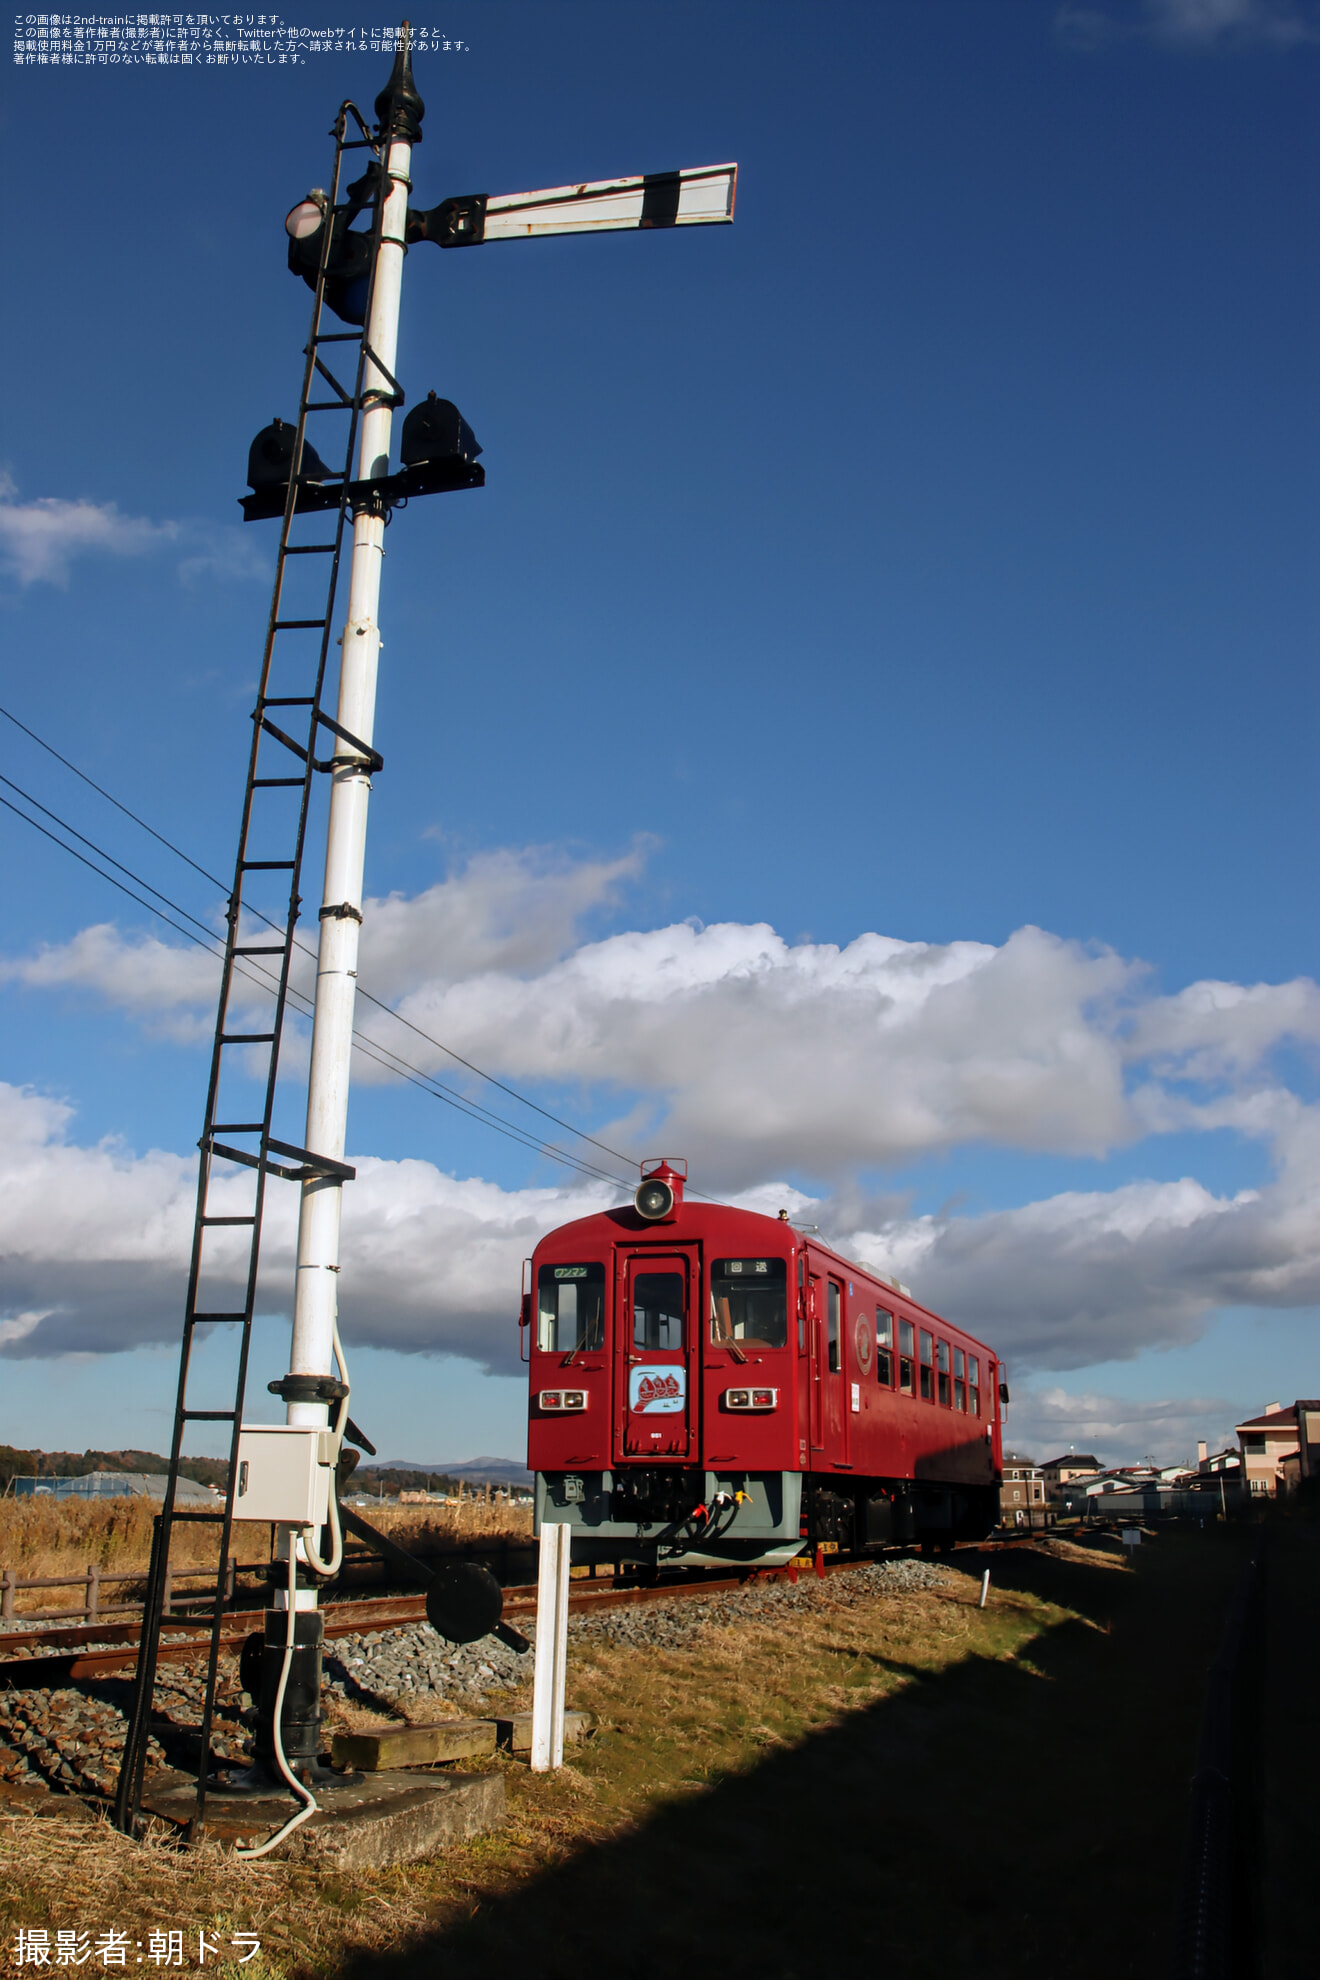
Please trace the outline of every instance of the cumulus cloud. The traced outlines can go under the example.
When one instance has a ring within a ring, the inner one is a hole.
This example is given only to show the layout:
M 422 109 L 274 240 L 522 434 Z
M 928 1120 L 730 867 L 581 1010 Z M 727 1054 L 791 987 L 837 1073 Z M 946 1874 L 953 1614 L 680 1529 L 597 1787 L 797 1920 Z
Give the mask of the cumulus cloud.
M 743 1189 L 789 1173 L 841 1191 L 859 1174 L 972 1142 L 1070 1156 L 1097 1156 L 1152 1134 L 1224 1126 L 1273 1142 L 1288 1129 L 1290 1096 L 1269 1068 L 1280 1045 L 1320 1046 L 1320 989 L 1307 979 L 1280 985 L 1195 984 L 1171 996 L 1155 995 L 1143 966 L 1027 926 L 1001 944 L 908 942 L 868 932 L 845 946 L 787 942 L 767 925 L 681 923 L 577 943 L 582 915 L 613 904 L 641 857 L 573 864 L 536 851 L 486 853 L 419 895 L 367 902 L 359 981 L 416 1028 L 404 1031 L 386 1012 L 360 1002 L 360 1030 L 430 1074 L 453 1068 L 443 1046 L 517 1086 L 574 1090 L 599 1113 L 614 1111 L 601 1136 L 617 1146 L 664 1143 L 687 1154 L 709 1188 Z M 206 956 L 102 926 L 4 965 L 3 974 L 32 988 L 81 987 L 154 1027 L 209 1030 L 215 966 Z M 392 1077 L 380 1063 L 361 1059 L 354 1078 L 380 1082 Z M 310 992 L 313 963 L 300 954 L 292 982 Z
M 1277 1180 L 1260 1191 L 1217 1197 L 1195 1181 L 1137 1183 L 1106 1193 L 1072 1193 L 984 1216 L 893 1217 L 853 1226 L 829 1198 L 814 1200 L 782 1183 L 763 1183 L 736 1199 L 769 1214 L 784 1206 L 849 1256 L 903 1278 L 925 1304 L 964 1323 L 1001 1353 L 1014 1371 L 1063 1370 L 1189 1341 L 1217 1306 L 1295 1307 L 1320 1301 L 1320 1117 L 1297 1106 Z M 139 1157 L 113 1140 L 83 1147 L 71 1138 L 68 1105 L 0 1085 L 0 1253 L 11 1328 L 0 1346 L 16 1355 L 111 1351 L 177 1337 L 192 1220 L 196 1158 L 154 1150 Z M 386 1161 L 351 1153 L 359 1178 L 345 1194 L 341 1307 L 347 1338 L 408 1351 L 458 1354 L 505 1373 L 516 1369 L 516 1299 L 521 1263 L 544 1231 L 622 1200 L 623 1192 L 598 1183 L 510 1191 L 479 1179 L 457 1179 L 422 1161 Z M 297 1191 L 275 1188 L 270 1195 L 263 1249 L 262 1312 L 287 1312 L 293 1276 Z M 240 1236 L 220 1229 L 207 1256 L 218 1300 L 239 1284 L 245 1251 Z M 246 1208 L 250 1182 L 245 1174 L 219 1184 L 216 1209 L 233 1214 Z
M 868 932 L 845 946 L 787 942 L 767 925 L 683 923 L 580 941 L 582 917 L 615 904 L 642 857 L 574 863 L 543 850 L 483 854 L 423 893 L 368 903 L 361 979 L 427 1034 L 514 1085 L 538 1094 L 574 1090 L 574 1113 L 615 1113 L 602 1140 L 686 1153 L 702 1190 L 812 1220 L 845 1252 L 904 1278 L 933 1309 L 955 1315 L 1022 1369 L 1062 1371 L 1195 1339 L 1211 1311 L 1229 1305 L 1296 1307 L 1320 1301 L 1320 1114 L 1288 1088 L 1279 1050 L 1320 1046 L 1320 991 L 1312 981 L 1249 985 L 1206 981 L 1160 996 L 1142 965 L 1026 927 L 1001 944 L 908 942 Z M 175 1337 L 193 1206 L 195 1157 L 76 1144 L 66 1108 L 10 1089 L 0 1130 L 0 1234 L 9 1353 L 38 1354 Z M 363 1339 L 512 1366 L 511 1289 L 539 1231 L 614 1199 L 609 1187 L 515 1190 L 358 1154 L 359 1179 L 345 1197 L 344 1317 Z M 1261 1189 L 1219 1195 L 1193 1176 L 1062 1194 L 984 1215 L 913 1216 L 904 1198 L 874 1194 L 884 1169 L 967 1143 L 1093 1157 L 1153 1135 L 1223 1128 L 1257 1139 L 1272 1154 L 1273 1176 Z M 82 990 L 181 1040 L 210 1037 L 216 964 L 202 953 L 101 925 L 4 965 L 3 975 L 33 991 Z M 283 1310 L 291 1277 L 296 1191 L 274 1190 L 264 1253 L 271 1306 Z M 427 1071 L 451 1067 L 442 1050 L 362 1002 L 359 1024 Z M 218 1242 L 217 1271 L 237 1273 L 239 1253 Z M 381 1067 L 360 1061 L 354 1077 L 387 1078 Z M 292 1077 L 302 1038 L 285 1055 Z
M 1218 1197 L 1195 1180 L 1134 1182 L 1109 1192 L 1067 1192 L 1039 1202 L 975 1217 L 895 1217 L 875 1228 L 848 1231 L 840 1241 L 850 1254 L 899 1276 L 936 1310 L 953 1315 L 1023 1368 L 1066 1370 L 1101 1361 L 1133 1358 L 1152 1347 L 1184 1344 L 1197 1338 L 1208 1314 L 1223 1306 L 1305 1307 L 1320 1300 L 1320 1116 L 1294 1102 L 1289 1130 L 1276 1146 L 1280 1173 L 1266 1188 Z
M 263 550 L 243 536 L 238 526 L 219 526 L 193 520 L 158 522 L 121 513 L 116 504 L 45 496 L 21 502 L 12 477 L 0 470 L 0 573 L 25 587 L 42 582 L 65 588 L 76 559 L 95 554 L 117 558 L 138 557 L 172 548 L 180 551 L 179 576 L 185 582 L 207 575 L 221 579 L 248 579 L 267 575 L 270 561 Z
M 195 1199 L 197 1158 L 153 1150 L 138 1156 L 113 1139 L 82 1147 L 68 1135 L 73 1110 L 65 1103 L 0 1083 L 0 1253 L 10 1325 L 0 1347 L 21 1356 L 114 1351 L 179 1337 Z M 428 1163 L 355 1157 L 359 1178 L 345 1194 L 341 1314 L 348 1339 L 414 1351 L 457 1353 L 506 1372 L 517 1364 L 517 1318 L 521 1263 L 543 1231 L 621 1200 L 621 1192 L 596 1184 L 509 1192 L 479 1180 L 455 1180 Z M 288 1312 L 294 1271 L 298 1190 L 272 1186 L 264 1225 L 261 1312 Z M 220 1296 L 239 1287 L 247 1255 L 242 1233 L 220 1228 L 206 1253 L 206 1285 Z M 249 1207 L 250 1183 L 246 1173 L 216 1182 L 215 1213 L 240 1215 Z

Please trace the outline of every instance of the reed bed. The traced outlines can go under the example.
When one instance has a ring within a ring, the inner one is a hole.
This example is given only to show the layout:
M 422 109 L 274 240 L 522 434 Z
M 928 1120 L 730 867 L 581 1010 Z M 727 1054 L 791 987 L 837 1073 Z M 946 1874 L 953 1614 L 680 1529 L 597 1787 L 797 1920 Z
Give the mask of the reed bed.
M 150 1555 L 153 1517 L 159 1502 L 143 1498 L 90 1501 L 42 1498 L 0 1500 L 0 1572 L 7 1568 L 22 1580 L 80 1575 L 92 1564 L 103 1574 L 146 1571 Z M 389 1500 L 363 1508 L 363 1516 L 403 1545 L 424 1551 L 475 1542 L 531 1539 L 531 1509 L 502 1500 L 466 1497 L 456 1505 L 402 1505 Z M 174 1528 L 170 1564 L 177 1575 L 192 1569 L 215 1570 L 220 1529 L 187 1522 Z M 20 1590 L 15 1597 L 15 1614 L 32 1613 L 74 1605 L 80 1598 L 77 1588 Z M 269 1557 L 269 1528 L 243 1524 L 235 1528 L 230 1550 L 241 1564 L 253 1564 Z M 103 1605 L 139 1599 L 139 1591 L 128 1582 L 103 1595 Z

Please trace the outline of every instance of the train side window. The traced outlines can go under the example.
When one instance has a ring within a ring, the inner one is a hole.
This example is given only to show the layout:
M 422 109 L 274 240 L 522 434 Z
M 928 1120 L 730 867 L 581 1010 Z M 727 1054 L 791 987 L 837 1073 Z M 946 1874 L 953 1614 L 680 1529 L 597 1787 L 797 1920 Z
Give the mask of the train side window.
M 546 1352 L 593 1351 L 603 1348 L 604 1266 L 600 1263 L 540 1266 L 538 1277 L 537 1347 Z
M 898 1324 L 899 1348 L 899 1385 L 901 1393 L 911 1395 L 915 1394 L 914 1379 L 915 1345 L 913 1324 L 901 1318 Z
M 971 1414 L 978 1416 L 981 1414 L 980 1396 L 979 1357 L 969 1355 L 968 1360 L 969 1397 Z
M 716 1345 L 749 1342 L 776 1348 L 787 1346 L 787 1268 L 784 1259 L 716 1259 L 711 1266 L 711 1339 Z
M 919 1335 L 920 1359 L 920 1392 L 923 1399 L 934 1401 L 934 1349 L 933 1336 L 925 1330 L 920 1330 Z
M 953 1352 L 954 1398 L 954 1407 L 960 1411 L 967 1412 L 966 1366 L 966 1358 L 963 1350 L 955 1348 Z
M 841 1291 L 838 1283 L 831 1279 L 828 1284 L 827 1331 L 827 1365 L 830 1372 L 838 1372 L 841 1366 L 840 1351 L 841 1327 Z
M 876 1332 L 876 1368 L 878 1385 L 887 1388 L 893 1387 L 893 1317 L 891 1313 L 878 1307 L 875 1314 Z
M 950 1376 L 950 1348 L 944 1340 L 938 1340 L 936 1345 L 938 1402 L 942 1405 L 951 1406 Z
M 683 1347 L 684 1303 L 684 1279 L 682 1273 L 637 1273 L 633 1280 L 633 1341 L 635 1346 L 651 1350 L 675 1350 Z
M 798 1289 L 797 1332 L 799 1353 L 806 1353 L 806 1305 L 805 1282 L 805 1253 L 799 1252 L 797 1266 Z

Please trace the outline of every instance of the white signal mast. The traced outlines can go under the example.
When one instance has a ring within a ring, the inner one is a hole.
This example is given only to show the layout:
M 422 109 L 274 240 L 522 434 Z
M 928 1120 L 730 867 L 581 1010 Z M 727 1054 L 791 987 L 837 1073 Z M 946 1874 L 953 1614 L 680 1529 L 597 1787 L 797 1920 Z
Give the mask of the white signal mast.
M 412 81 L 406 22 L 390 83 L 382 98 L 382 174 L 378 195 L 384 202 L 366 340 L 368 348 L 358 466 L 359 482 L 378 482 L 388 476 L 403 266 L 408 245 L 428 241 L 448 249 L 564 235 L 727 223 L 733 220 L 737 167 L 731 164 L 591 182 L 515 194 L 453 198 L 426 212 L 409 211 L 410 163 L 425 111 Z M 307 1108 L 306 1150 L 342 1166 L 346 1140 L 371 762 L 355 744 L 372 745 L 380 642 L 379 612 L 385 515 L 377 503 L 355 512 L 347 614 L 343 630 L 337 720 L 340 737 L 331 786 Z M 343 1177 L 329 1170 L 302 1181 L 290 1374 L 305 1377 L 332 1376 L 336 1347 Z M 557 1765 L 562 1747 L 563 1655 L 561 1624 L 540 1629 L 537 1666 L 537 1765 Z M 331 1405 L 323 1400 L 288 1400 L 287 1423 L 310 1429 L 328 1426 Z M 565 1545 L 548 1561 L 551 1613 L 561 1619 L 566 1607 L 568 1550 Z M 317 1589 L 298 1589 L 298 1607 L 316 1608 Z

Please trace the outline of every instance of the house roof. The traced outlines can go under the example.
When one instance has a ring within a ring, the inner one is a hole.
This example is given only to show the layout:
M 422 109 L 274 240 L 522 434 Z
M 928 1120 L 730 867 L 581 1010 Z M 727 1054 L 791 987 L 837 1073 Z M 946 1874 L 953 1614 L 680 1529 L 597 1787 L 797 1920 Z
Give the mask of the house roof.
M 1003 1464 L 1036 1469 L 1036 1461 L 1025 1454 L 1015 1450 L 1004 1450 L 1003 1455 Z
M 1295 1435 L 1297 1426 L 1296 1412 L 1295 1408 L 1290 1407 L 1240 1421 L 1235 1427 L 1239 1432 L 1245 1430 L 1266 1430 L 1273 1429 Z
M 1099 1459 L 1089 1454 L 1069 1453 L 1046 1462 L 1042 1469 L 1070 1469 L 1082 1471 L 1099 1471 L 1101 1467 Z

